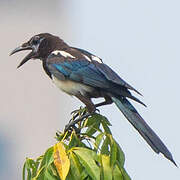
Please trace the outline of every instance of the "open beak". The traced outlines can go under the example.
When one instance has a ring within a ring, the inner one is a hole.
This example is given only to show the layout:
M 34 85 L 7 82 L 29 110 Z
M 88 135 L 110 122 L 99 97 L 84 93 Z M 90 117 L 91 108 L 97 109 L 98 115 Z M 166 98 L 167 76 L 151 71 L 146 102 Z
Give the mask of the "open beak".
M 28 50 L 32 50 L 32 49 L 31 45 L 30 47 L 27 43 L 24 43 L 23 45 L 16 48 L 10 53 L 10 56 L 20 51 Z M 18 66 L 17 68 L 18 68 L 24 64 L 25 63 L 32 58 L 33 58 L 34 53 L 32 52 L 34 51 L 31 51 L 21 62 Z

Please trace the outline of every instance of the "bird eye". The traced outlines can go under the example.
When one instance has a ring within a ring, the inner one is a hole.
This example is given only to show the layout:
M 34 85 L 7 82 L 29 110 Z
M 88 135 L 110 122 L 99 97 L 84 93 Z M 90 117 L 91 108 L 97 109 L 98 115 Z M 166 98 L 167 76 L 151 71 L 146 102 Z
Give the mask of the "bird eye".
M 32 39 L 31 43 L 34 45 L 38 44 L 39 42 L 40 41 L 38 36 L 36 36 Z

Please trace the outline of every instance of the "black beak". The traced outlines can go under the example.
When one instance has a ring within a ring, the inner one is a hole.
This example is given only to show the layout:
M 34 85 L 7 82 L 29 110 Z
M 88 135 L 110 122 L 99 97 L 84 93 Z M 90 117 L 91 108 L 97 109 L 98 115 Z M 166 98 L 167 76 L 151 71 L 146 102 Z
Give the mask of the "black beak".
M 20 51 L 27 50 L 32 50 L 32 47 L 30 46 L 26 43 L 23 44 L 23 45 L 16 48 L 10 53 L 10 56 Z M 25 63 L 32 58 L 33 58 L 34 53 L 32 52 L 30 52 L 21 62 L 18 66 L 17 68 L 18 68 L 24 64 Z

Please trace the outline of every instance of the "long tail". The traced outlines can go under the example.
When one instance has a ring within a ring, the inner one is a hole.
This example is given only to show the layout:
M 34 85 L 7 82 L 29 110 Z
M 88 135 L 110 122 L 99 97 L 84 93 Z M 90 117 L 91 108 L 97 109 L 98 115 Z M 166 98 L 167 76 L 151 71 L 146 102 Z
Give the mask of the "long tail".
M 168 159 L 177 166 L 174 160 L 173 159 L 172 155 L 164 144 L 151 128 L 148 125 L 144 120 L 138 113 L 134 107 L 132 105 L 126 98 L 122 97 L 112 97 L 113 102 L 115 103 L 120 110 L 128 120 L 136 129 L 146 141 L 156 153 L 161 153 Z

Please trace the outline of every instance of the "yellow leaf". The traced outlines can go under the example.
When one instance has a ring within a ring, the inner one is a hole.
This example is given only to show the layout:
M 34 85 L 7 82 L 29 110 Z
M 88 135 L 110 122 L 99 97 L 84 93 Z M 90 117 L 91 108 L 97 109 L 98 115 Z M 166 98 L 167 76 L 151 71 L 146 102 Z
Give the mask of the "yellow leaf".
M 63 143 L 60 142 L 54 145 L 54 163 L 57 169 L 59 175 L 61 179 L 61 180 L 65 180 L 70 168 L 70 161 L 66 153 Z

